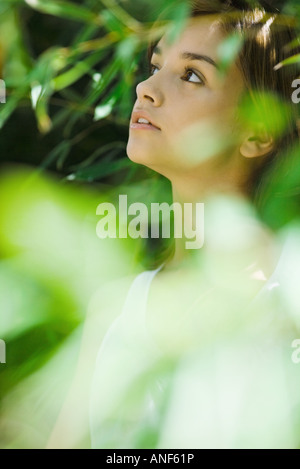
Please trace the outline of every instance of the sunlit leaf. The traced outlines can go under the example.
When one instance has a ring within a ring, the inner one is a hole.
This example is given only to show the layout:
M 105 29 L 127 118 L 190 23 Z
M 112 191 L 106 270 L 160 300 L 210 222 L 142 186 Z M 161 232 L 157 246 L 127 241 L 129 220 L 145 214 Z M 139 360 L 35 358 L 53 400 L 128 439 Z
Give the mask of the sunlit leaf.
M 221 73 L 226 72 L 228 68 L 232 65 L 238 56 L 239 52 L 240 52 L 243 45 L 243 38 L 237 34 L 233 34 L 229 36 L 224 40 L 223 40 L 218 49 L 218 65 L 219 63 Z
M 52 79 L 51 84 L 53 90 L 58 91 L 71 85 L 77 81 L 83 76 L 88 73 L 93 66 L 98 63 L 101 58 L 103 54 L 102 51 L 91 54 L 87 59 L 76 62 L 76 63 L 71 69 Z
M 105 118 L 110 115 L 115 104 L 116 100 L 116 99 L 114 96 L 112 99 L 111 97 L 108 101 L 97 106 L 95 109 L 94 121 L 97 121 L 102 119 Z
M 122 60 L 124 64 L 128 64 L 128 61 L 132 61 L 133 57 L 134 57 L 139 46 L 139 42 L 137 38 L 134 36 L 129 36 L 118 44 L 118 45 L 116 53 L 118 57 Z
M 241 117 L 246 125 L 251 129 L 258 132 L 262 127 L 268 133 L 277 137 L 281 136 L 287 128 L 291 114 L 291 108 L 285 103 L 275 94 L 268 92 L 255 92 L 246 95 L 242 103 L 240 111 L 241 113 Z
M 44 13 L 65 18 L 70 19 L 76 20 L 82 22 L 93 22 L 101 24 L 100 16 L 92 12 L 85 8 L 70 2 L 59 1 L 29 0 L 24 1 L 32 8 Z
M 286 66 L 295 64 L 300 63 L 300 54 L 297 54 L 281 62 L 274 67 L 274 70 L 278 70 L 283 67 Z
M 123 23 L 119 21 L 117 17 L 109 10 L 107 9 L 102 12 L 102 18 L 105 26 L 108 30 L 109 31 L 118 32 L 120 36 L 121 37 L 125 37 L 126 33 L 126 28 Z
M 172 7 L 166 10 L 167 16 L 171 23 L 168 29 L 166 37 L 168 42 L 171 44 L 175 42 L 179 37 L 183 30 L 186 24 L 190 11 L 190 7 L 188 2 L 176 2 L 170 6 Z

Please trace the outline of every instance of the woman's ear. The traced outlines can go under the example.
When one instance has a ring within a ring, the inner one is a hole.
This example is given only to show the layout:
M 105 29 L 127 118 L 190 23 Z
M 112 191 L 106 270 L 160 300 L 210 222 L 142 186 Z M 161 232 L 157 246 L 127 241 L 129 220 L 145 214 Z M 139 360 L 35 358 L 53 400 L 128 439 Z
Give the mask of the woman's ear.
M 274 148 L 274 140 L 271 136 L 264 133 L 258 134 L 252 134 L 247 136 L 244 140 L 240 148 L 240 152 L 244 157 L 249 158 L 254 158 L 264 156 L 270 153 Z

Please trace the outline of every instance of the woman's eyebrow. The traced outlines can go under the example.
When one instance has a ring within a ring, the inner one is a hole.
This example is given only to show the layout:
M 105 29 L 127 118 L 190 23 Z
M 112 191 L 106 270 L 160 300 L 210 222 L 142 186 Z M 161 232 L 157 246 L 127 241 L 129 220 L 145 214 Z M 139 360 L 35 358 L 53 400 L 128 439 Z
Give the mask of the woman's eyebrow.
M 219 69 L 219 67 L 217 63 L 210 57 L 205 55 L 193 53 L 191 52 L 183 52 L 180 56 L 181 59 L 188 60 L 195 60 L 204 61 L 208 63 L 218 69 Z M 153 54 L 161 55 L 162 53 L 161 48 L 157 46 L 155 46 L 153 50 Z

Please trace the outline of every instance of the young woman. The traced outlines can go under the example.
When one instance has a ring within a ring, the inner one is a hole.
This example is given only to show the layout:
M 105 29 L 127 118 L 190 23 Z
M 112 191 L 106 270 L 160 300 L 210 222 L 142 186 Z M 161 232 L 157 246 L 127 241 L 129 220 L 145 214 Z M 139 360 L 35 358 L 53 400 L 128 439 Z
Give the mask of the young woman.
M 103 447 L 158 447 L 179 448 L 237 446 L 270 447 L 295 445 L 293 424 L 289 421 L 290 409 L 282 392 L 283 383 L 274 362 L 270 370 L 272 356 L 276 362 L 276 349 L 263 347 L 263 338 L 267 331 L 265 322 L 280 317 L 268 294 L 275 295 L 279 285 L 278 269 L 274 272 L 278 256 L 273 256 L 271 236 L 249 216 L 229 215 L 228 226 L 223 220 L 215 222 L 214 201 L 217 194 L 225 200 L 233 200 L 232 210 L 240 211 L 234 200 L 260 200 L 272 167 L 292 145 L 298 142 L 297 113 L 291 99 L 292 85 L 299 72 L 298 66 L 280 67 L 281 62 L 295 51 L 288 47 L 292 42 L 295 50 L 295 33 L 289 19 L 272 10 L 244 2 L 195 1 L 192 5 L 192 14 L 184 29 L 173 43 L 166 34 L 150 50 L 151 75 L 137 86 L 137 99 L 132 113 L 127 151 L 130 159 L 159 173 L 171 181 L 174 202 L 194 206 L 188 221 L 194 228 L 198 226 L 195 217 L 197 203 L 205 203 L 207 241 L 201 250 L 187 250 L 185 236 L 176 239 L 174 255 L 155 270 L 142 273 L 133 282 L 122 312 L 107 334 L 99 352 L 93 385 L 91 415 L 93 445 Z M 222 71 L 222 46 L 233 38 L 242 42 L 238 56 L 226 69 Z M 220 241 L 229 236 L 232 246 L 230 250 L 220 249 Z M 261 302 L 270 302 L 261 316 Z M 274 338 L 276 327 L 267 333 Z M 175 224 L 181 224 L 183 219 L 175 218 Z M 245 116 L 245 101 L 247 112 L 255 117 Z M 244 362 L 236 358 L 244 355 Z
M 298 140 L 297 113 L 291 99 L 293 83 L 299 72 L 296 65 L 281 67 L 280 62 L 297 51 L 292 20 L 281 15 L 275 10 L 252 2 L 199 0 L 191 3 L 192 15 L 174 42 L 166 34 L 150 48 L 151 73 L 148 78 L 137 86 L 137 99 L 132 113 L 127 151 L 130 160 L 148 167 L 169 179 L 172 185 L 173 200 L 183 206 L 188 202 L 194 209 L 184 221 L 197 228 L 196 204 L 205 203 L 205 243 L 203 249 L 186 250 L 186 237 L 176 238 L 174 254 L 152 271 L 143 272 L 132 283 L 120 314 L 109 329 L 99 350 L 93 379 L 90 406 L 92 446 L 103 448 L 279 447 L 298 446 L 291 409 L 299 411 L 299 398 L 289 391 L 283 374 L 291 372 L 289 361 L 285 370 L 277 369 L 282 359 L 280 346 L 289 351 L 292 329 L 291 335 L 277 335 L 287 318 L 276 307 L 276 292 L 280 283 L 278 277 L 278 258 L 269 231 L 262 227 L 253 215 L 247 201 L 261 202 L 274 165 Z M 240 44 L 237 56 L 225 67 L 223 53 L 225 44 Z

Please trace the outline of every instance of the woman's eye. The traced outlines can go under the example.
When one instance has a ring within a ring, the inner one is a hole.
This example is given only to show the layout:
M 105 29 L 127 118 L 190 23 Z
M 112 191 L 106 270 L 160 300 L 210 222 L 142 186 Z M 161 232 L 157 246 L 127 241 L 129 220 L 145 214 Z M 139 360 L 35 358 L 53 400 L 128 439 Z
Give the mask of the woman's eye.
M 159 70 L 157 66 L 151 64 L 150 69 L 150 74 L 151 76 L 155 74 Z
M 205 80 L 195 72 L 192 70 L 187 68 L 186 70 L 185 68 L 185 74 L 181 77 L 183 81 L 186 81 L 191 83 L 204 85 L 205 84 Z M 156 66 L 152 64 L 151 63 L 150 70 L 150 76 L 155 75 L 159 70 L 160 69 Z
M 203 78 L 202 78 L 196 73 L 192 70 L 190 69 L 186 69 L 185 72 L 184 76 L 181 78 L 185 81 L 186 81 L 197 84 L 205 84 L 205 82 Z

